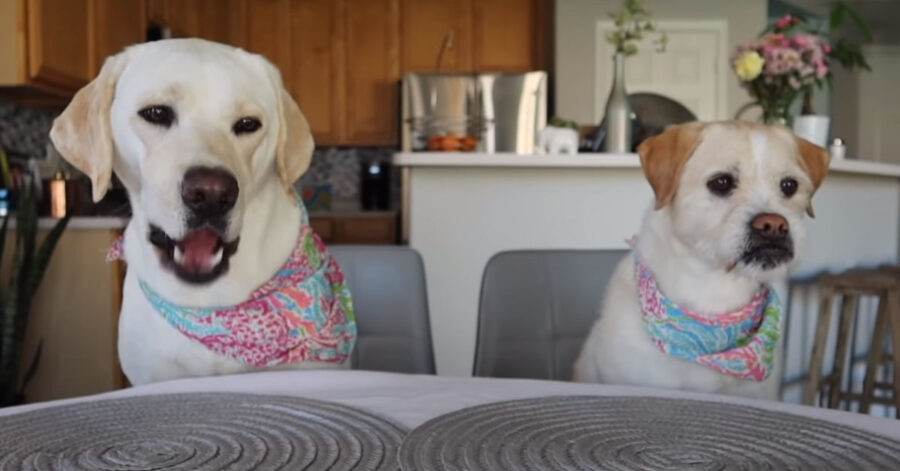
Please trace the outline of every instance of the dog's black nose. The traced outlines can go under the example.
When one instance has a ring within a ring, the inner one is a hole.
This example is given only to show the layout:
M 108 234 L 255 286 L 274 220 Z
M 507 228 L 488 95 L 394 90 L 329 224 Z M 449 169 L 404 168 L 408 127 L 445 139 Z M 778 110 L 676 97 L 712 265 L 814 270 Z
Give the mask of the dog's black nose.
M 222 168 L 200 167 L 192 167 L 185 173 L 181 187 L 181 195 L 183 203 L 196 214 L 202 216 L 220 216 L 232 209 L 236 202 L 239 191 L 238 183 L 234 176 Z
M 766 239 L 782 239 L 787 237 L 789 233 L 789 223 L 785 218 L 779 215 L 770 213 L 764 213 L 756 216 L 751 223 L 751 227 L 754 235 L 760 236 Z

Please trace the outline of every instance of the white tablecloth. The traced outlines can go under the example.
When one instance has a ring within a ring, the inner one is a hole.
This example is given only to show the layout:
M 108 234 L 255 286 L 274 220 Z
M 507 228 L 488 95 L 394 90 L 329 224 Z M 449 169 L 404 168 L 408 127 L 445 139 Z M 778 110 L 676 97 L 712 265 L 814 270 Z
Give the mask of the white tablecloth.
M 292 396 L 331 401 L 365 409 L 413 428 L 434 417 L 466 407 L 496 401 L 554 395 L 646 396 L 673 397 L 743 404 L 759 408 L 795 414 L 847 425 L 877 433 L 900 441 L 900 420 L 871 417 L 859 414 L 781 403 L 654 389 L 621 386 L 582 384 L 550 381 L 510 379 L 443 377 L 358 371 L 311 370 L 307 371 L 284 371 L 179 380 L 153 384 L 92 396 L 0 409 L 0 416 L 74 402 L 140 395 L 191 392 L 235 392 Z

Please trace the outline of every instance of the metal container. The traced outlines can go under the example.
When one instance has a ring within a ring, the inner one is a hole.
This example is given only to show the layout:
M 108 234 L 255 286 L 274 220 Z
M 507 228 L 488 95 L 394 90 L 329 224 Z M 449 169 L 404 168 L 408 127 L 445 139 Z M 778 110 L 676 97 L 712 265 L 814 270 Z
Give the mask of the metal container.
M 542 71 L 521 73 L 413 73 L 404 75 L 402 87 L 402 151 L 439 150 L 497 152 L 534 153 L 539 131 L 545 127 L 547 118 L 547 74 Z

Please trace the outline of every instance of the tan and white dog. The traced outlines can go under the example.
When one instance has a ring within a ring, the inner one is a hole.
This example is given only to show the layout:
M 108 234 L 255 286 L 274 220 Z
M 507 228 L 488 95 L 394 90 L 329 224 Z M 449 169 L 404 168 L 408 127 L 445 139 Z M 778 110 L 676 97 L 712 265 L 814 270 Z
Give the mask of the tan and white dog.
M 114 171 L 128 191 L 134 215 L 124 234 L 124 258 L 128 263 L 119 328 L 119 355 L 124 372 L 134 385 L 182 377 L 243 372 L 253 367 L 215 353 L 182 334 L 156 312 L 138 285 L 143 279 L 170 302 L 186 306 L 222 306 L 240 303 L 275 274 L 296 247 L 304 210 L 297 203 L 290 187 L 309 167 L 314 145 L 308 122 L 284 88 L 278 70 L 261 56 L 235 48 L 197 39 L 175 39 L 136 45 L 106 60 L 98 77 L 79 92 L 51 128 L 51 140 L 63 156 L 92 179 L 94 200 L 104 197 Z M 310 361 L 283 365 L 290 368 L 333 366 Z
M 804 212 L 813 215 L 811 198 L 826 176 L 830 158 L 825 150 L 795 136 L 787 128 L 735 122 L 681 124 L 643 142 L 638 148 L 644 172 L 655 194 L 655 204 L 646 213 L 634 247 L 655 278 L 659 292 L 681 307 L 706 316 L 736 311 L 749 304 L 763 284 L 785 278 L 805 243 Z M 762 382 L 719 372 L 709 366 L 665 353 L 651 338 L 644 321 L 635 270 L 634 253 L 619 264 L 607 288 L 600 317 L 593 328 L 573 369 L 576 381 L 628 384 L 775 399 L 780 380 L 779 362 L 774 360 L 774 371 Z

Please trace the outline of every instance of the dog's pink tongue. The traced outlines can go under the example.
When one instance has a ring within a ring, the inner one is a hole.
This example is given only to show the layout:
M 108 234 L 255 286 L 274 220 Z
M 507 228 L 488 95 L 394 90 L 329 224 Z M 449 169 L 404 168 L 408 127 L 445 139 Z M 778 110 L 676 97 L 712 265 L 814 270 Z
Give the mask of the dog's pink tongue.
M 209 229 L 203 229 L 189 232 L 182 240 L 180 245 L 185 255 L 181 264 L 183 269 L 190 272 L 208 272 L 213 269 L 213 258 L 218 249 L 219 237 L 216 231 Z

